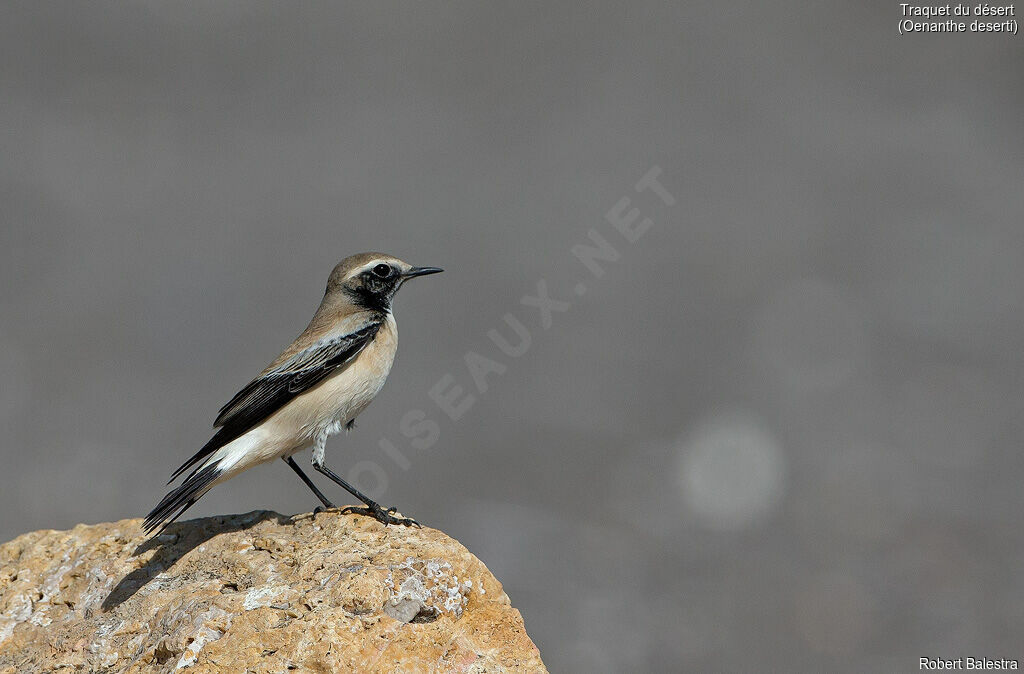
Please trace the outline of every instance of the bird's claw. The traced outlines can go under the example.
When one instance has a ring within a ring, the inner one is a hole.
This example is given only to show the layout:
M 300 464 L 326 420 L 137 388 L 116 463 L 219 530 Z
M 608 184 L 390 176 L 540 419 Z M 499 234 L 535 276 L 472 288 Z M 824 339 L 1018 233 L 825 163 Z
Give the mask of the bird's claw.
M 329 509 L 335 509 L 338 507 L 332 503 L 326 506 L 321 504 L 317 506 L 313 509 L 313 514 L 316 515 L 324 512 Z
M 412 518 L 396 517 L 392 515 L 398 511 L 395 507 L 391 507 L 385 510 L 378 505 L 362 507 L 349 506 L 340 511 L 344 514 L 359 514 L 372 517 L 386 526 L 390 524 L 397 524 L 405 526 L 414 526 L 418 528 L 422 528 L 420 524 Z

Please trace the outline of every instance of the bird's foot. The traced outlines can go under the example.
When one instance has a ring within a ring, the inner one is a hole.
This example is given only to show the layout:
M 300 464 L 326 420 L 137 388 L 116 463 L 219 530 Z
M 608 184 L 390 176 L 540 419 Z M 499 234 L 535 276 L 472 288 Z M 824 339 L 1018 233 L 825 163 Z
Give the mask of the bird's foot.
M 372 504 L 365 507 L 347 506 L 340 511 L 344 514 L 359 514 L 372 517 L 386 526 L 390 524 L 399 524 L 405 526 L 411 526 L 422 527 L 415 519 L 400 517 L 394 517 L 393 513 L 398 512 L 394 506 L 386 510 L 377 504 Z
M 332 503 L 329 503 L 325 505 L 320 505 L 314 508 L 313 513 L 315 515 L 320 514 L 318 513 L 324 512 L 328 509 L 335 509 L 338 507 Z

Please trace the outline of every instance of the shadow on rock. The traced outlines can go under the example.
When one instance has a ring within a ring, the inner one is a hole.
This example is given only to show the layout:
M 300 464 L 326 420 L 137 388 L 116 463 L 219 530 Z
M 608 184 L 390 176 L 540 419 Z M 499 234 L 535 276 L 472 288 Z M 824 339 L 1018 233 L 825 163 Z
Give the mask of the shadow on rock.
M 135 557 L 155 549 L 155 553 L 147 563 L 123 577 L 103 601 L 102 610 L 109 611 L 116 608 L 157 576 L 174 565 L 185 554 L 219 534 L 244 530 L 264 521 L 273 519 L 279 524 L 288 523 L 292 518 L 270 511 L 254 511 L 249 514 L 193 519 L 171 525 L 161 534 L 148 539 L 138 546 L 131 555 Z

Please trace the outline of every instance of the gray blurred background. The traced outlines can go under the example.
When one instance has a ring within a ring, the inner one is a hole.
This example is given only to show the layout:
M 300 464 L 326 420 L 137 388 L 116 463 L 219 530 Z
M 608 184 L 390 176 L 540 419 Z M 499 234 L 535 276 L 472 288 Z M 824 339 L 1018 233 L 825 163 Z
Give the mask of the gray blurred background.
M 26 531 L 143 515 L 156 502 L 171 471 L 208 438 L 215 411 L 301 330 L 319 301 L 330 267 L 349 253 L 379 249 L 448 273 L 406 286 L 395 303 L 403 340 L 390 382 L 351 435 L 330 441 L 327 461 L 344 474 L 371 465 L 359 478 L 389 505 L 453 535 L 484 560 L 501 580 L 552 671 L 914 670 L 919 656 L 1024 658 L 1024 555 L 1021 440 L 1024 267 L 1021 38 L 1003 35 L 897 35 L 897 3 L 501 3 L 7 2 L 0 11 L 0 424 L 0 540 Z M 268 509 L 295 514 L 316 504 L 294 475 L 278 462 L 252 471 L 208 494 L 189 516 Z M 598 280 L 569 251 L 594 229 L 622 255 Z M 443 415 L 427 391 L 448 373 L 477 400 L 457 423 Z M 486 336 L 510 312 L 533 336 L 527 354 L 509 359 Z M 623 196 L 654 224 L 631 245 L 604 218 Z M 438 422 L 441 436 L 430 449 L 414 449 L 398 427 L 410 409 Z M 519 303 L 540 281 L 571 306 L 543 330 L 540 311 Z M 470 350 L 506 367 L 479 394 L 463 360 Z M 633 186 L 654 165 L 675 206 Z M 395 444 L 403 461 L 378 449 L 382 436 Z

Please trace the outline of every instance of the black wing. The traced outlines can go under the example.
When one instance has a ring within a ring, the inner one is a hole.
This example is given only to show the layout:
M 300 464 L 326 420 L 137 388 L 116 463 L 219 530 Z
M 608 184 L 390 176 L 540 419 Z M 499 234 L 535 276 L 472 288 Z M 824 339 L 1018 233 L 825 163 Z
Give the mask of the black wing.
M 215 423 L 219 429 L 209 442 L 173 473 L 171 481 L 218 449 L 238 438 L 275 412 L 292 399 L 311 388 L 331 374 L 350 363 L 375 336 L 382 323 L 373 322 L 349 334 L 322 341 L 298 353 L 278 367 L 256 378 L 234 396 L 220 411 Z

